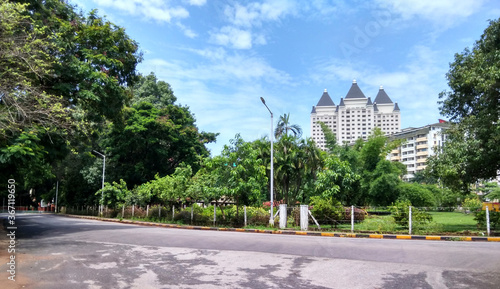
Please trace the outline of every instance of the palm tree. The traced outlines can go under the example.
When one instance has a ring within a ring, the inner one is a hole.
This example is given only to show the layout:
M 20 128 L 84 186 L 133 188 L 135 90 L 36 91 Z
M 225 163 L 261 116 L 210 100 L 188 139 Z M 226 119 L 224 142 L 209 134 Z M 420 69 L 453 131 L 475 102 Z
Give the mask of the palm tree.
M 300 126 L 295 124 L 293 125 L 290 124 L 289 119 L 290 114 L 285 114 L 279 118 L 278 124 L 275 130 L 275 138 L 279 138 L 283 135 L 287 135 L 288 137 L 288 132 L 291 131 L 294 135 L 295 137 L 300 138 L 302 134 L 302 130 Z

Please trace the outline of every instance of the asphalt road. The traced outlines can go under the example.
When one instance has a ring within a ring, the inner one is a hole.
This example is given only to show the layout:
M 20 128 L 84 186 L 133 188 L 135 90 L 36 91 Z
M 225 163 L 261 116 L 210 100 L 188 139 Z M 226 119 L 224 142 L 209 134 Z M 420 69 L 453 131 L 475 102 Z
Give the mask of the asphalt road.
M 192 230 L 159 228 L 70 218 L 52 215 L 18 214 L 16 218 L 16 282 L 8 279 L 9 260 L 7 232 L 2 232 L 0 239 L 0 288 L 87 288 L 91 289 L 126 288 L 344 288 L 500 288 L 500 243 L 402 240 L 359 239 Z

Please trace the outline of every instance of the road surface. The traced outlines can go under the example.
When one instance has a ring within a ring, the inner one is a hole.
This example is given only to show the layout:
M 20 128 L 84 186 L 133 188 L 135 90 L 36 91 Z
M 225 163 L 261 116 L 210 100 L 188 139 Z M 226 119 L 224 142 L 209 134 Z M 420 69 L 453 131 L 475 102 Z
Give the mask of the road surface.
M 402 240 L 359 239 L 212 231 L 172 229 L 78 219 L 46 214 L 16 214 L 16 282 L 9 280 L 8 232 L 2 232 L 0 246 L 0 288 L 56 288 L 87 288 L 91 289 L 130 288 L 350 288 L 500 288 L 500 243 Z

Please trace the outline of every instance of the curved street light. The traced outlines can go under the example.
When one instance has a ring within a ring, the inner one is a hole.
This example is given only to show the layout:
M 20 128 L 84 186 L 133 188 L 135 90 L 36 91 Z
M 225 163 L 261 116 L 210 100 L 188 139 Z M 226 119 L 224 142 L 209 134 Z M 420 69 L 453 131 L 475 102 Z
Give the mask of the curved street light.
M 270 184 L 270 199 L 271 207 L 270 209 L 271 211 L 269 223 L 272 226 L 274 226 L 274 216 L 273 207 L 274 203 L 273 196 L 274 176 L 273 167 L 273 141 L 274 143 L 273 136 L 273 114 L 272 112 L 266 104 L 266 103 L 263 97 L 260 97 L 260 98 L 262 102 L 266 107 L 270 113 L 271 117 L 271 126 L 270 137 L 271 145 L 270 162 L 271 166 L 270 173 L 270 179 L 271 177 Z

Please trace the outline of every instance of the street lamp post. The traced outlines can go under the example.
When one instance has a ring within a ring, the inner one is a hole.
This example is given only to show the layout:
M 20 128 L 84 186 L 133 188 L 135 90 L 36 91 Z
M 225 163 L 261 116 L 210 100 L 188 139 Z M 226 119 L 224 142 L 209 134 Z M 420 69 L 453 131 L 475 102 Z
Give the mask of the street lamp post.
M 105 168 L 106 156 L 103 154 L 94 150 L 92 151 L 96 153 L 99 155 L 103 158 L 103 166 L 102 183 L 101 200 L 100 210 L 100 214 L 102 217 L 103 209 L 103 194 L 105 178 Z
M 262 102 L 266 107 L 270 113 L 271 117 L 271 125 L 270 138 L 271 144 L 270 163 L 271 167 L 270 172 L 270 179 L 271 177 L 270 184 L 270 199 L 271 211 L 269 224 L 274 227 L 274 216 L 273 207 L 274 203 L 273 196 L 274 176 L 273 167 L 273 141 L 274 143 L 273 136 L 273 114 L 269 108 L 266 104 L 264 99 L 265 98 L 261 97 L 260 98 Z

